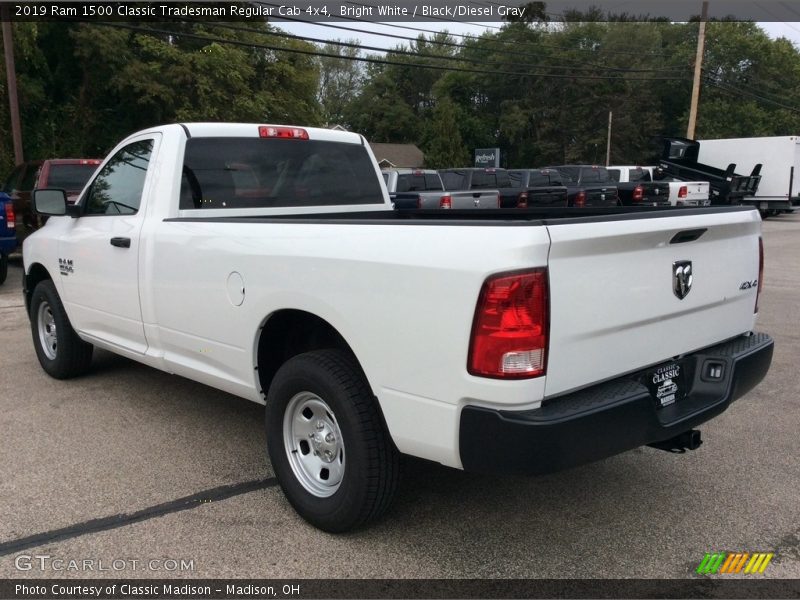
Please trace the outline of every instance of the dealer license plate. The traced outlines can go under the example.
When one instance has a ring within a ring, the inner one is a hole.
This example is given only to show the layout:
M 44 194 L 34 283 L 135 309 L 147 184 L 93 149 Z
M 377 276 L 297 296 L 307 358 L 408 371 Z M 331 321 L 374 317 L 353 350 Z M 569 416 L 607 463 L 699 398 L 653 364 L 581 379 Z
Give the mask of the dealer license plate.
M 646 373 L 645 378 L 645 383 L 656 403 L 657 408 L 662 408 L 675 403 L 681 400 L 686 396 L 687 390 L 687 378 L 685 368 L 685 364 L 681 362 L 672 362 L 658 367 Z

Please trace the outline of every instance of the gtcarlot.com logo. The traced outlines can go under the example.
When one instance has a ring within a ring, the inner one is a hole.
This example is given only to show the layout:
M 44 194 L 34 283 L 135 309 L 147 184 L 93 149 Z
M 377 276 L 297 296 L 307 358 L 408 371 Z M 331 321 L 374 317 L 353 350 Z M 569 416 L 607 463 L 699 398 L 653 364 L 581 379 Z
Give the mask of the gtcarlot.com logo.
M 120 558 L 112 559 L 92 558 L 70 559 L 55 557 L 48 555 L 29 555 L 23 554 L 16 557 L 14 563 L 17 571 L 55 571 L 78 572 L 161 571 L 173 572 L 188 571 L 195 571 L 194 560 L 165 558 L 154 559 Z
M 746 552 L 732 553 L 719 552 L 717 553 L 707 553 L 695 571 L 700 575 L 709 574 L 763 574 L 773 557 L 775 553 L 750 553 Z

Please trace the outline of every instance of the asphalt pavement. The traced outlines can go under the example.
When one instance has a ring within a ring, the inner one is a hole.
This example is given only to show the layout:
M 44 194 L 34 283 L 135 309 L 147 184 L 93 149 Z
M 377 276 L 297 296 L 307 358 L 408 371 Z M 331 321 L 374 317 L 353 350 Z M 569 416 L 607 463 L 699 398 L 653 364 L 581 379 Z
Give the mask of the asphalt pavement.
M 266 453 L 261 406 L 98 350 L 90 374 L 67 382 L 50 379 L 37 364 L 21 293 L 21 260 L 12 261 L 8 280 L 0 288 L 0 498 L 0 577 L 404 578 L 690 578 L 706 552 L 775 552 L 763 578 L 800 578 L 800 412 L 797 359 L 800 354 L 800 213 L 768 219 L 764 224 L 766 268 L 758 329 L 775 337 L 773 366 L 763 383 L 702 429 L 704 444 L 699 450 L 678 456 L 646 447 L 575 469 L 543 477 L 495 477 L 470 474 L 407 458 L 399 494 L 388 516 L 369 529 L 345 535 L 330 535 L 310 527 L 295 514 L 276 485 Z

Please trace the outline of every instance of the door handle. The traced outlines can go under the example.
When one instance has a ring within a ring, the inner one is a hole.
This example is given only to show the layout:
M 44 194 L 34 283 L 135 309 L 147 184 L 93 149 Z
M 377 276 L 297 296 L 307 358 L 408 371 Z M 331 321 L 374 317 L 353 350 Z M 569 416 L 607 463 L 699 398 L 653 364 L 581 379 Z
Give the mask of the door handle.
M 131 239 L 127 237 L 115 237 L 110 239 L 110 244 L 117 247 L 124 248 L 130 248 L 131 243 Z

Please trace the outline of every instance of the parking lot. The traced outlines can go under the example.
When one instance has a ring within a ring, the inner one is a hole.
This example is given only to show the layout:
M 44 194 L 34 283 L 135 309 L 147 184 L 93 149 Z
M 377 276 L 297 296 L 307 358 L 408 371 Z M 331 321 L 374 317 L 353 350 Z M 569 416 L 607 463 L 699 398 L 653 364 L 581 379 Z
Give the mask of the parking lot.
M 764 577 L 800 578 L 800 464 L 798 446 L 800 427 L 797 358 L 800 354 L 800 213 L 767 220 L 764 224 L 766 268 L 758 328 L 774 336 L 776 343 L 772 369 L 763 383 L 723 415 L 702 427 L 704 444 L 699 450 L 678 456 L 647 447 L 566 472 L 535 478 L 475 476 L 417 460 L 406 460 L 398 499 L 385 519 L 368 530 L 340 536 L 322 533 L 299 519 L 276 486 L 265 449 L 261 406 L 97 350 L 92 373 L 79 379 L 59 382 L 48 377 L 36 361 L 21 295 L 21 260 L 12 261 L 8 280 L 0 289 L 0 444 L 3 460 L 0 469 L 0 577 L 111 576 L 115 577 L 406 578 L 690 578 L 707 551 L 775 552 Z M 21 553 L 69 560 L 126 561 L 124 569 L 90 573 L 38 568 L 19 570 Z M 192 563 L 188 570 L 166 568 L 183 560 Z

